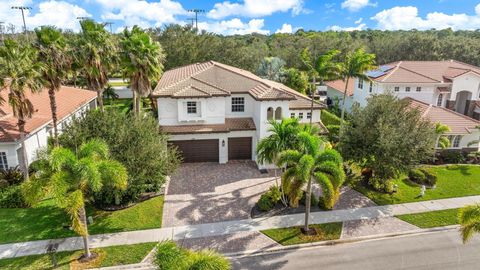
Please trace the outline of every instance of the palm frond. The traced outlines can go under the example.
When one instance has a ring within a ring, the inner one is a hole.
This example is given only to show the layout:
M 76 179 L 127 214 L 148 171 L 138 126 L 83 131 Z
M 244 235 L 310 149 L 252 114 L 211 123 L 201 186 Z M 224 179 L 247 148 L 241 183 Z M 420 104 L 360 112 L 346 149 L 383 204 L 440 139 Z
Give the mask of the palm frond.
M 461 226 L 460 231 L 461 231 L 462 239 L 464 243 L 468 242 L 472 237 L 474 233 L 480 233 L 480 203 L 475 205 L 471 205 L 460 209 L 459 214 L 459 221 Z
M 104 160 L 100 162 L 97 165 L 102 179 L 102 183 L 104 183 L 108 186 L 118 190 L 125 190 L 127 187 L 128 181 L 128 174 L 126 169 L 120 162 L 113 160 Z
M 320 172 L 316 172 L 314 175 L 314 178 L 319 185 L 321 186 L 322 190 L 322 198 L 324 207 L 328 209 L 332 209 L 335 203 L 334 201 L 335 191 L 335 190 L 330 180 L 325 174 Z
M 87 156 L 79 160 L 77 164 L 76 169 L 78 171 L 80 179 L 80 188 L 82 189 L 88 187 L 91 191 L 96 192 L 100 191 L 103 185 L 102 180 L 102 176 L 100 172 L 97 167 L 99 161 L 97 161 Z M 82 190 L 85 191 L 87 190 Z
M 88 157 L 93 157 L 96 159 L 108 159 L 109 157 L 109 148 L 107 144 L 102 140 L 98 139 L 91 139 L 91 140 L 81 145 L 80 150 L 79 148 L 78 154 L 79 158 Z
M 82 221 L 81 212 L 84 211 L 84 199 L 83 194 L 80 190 L 76 190 L 68 195 L 65 200 L 66 202 L 65 208 L 72 221 L 72 229 L 78 234 L 82 236 L 87 236 L 88 232 L 86 226 Z

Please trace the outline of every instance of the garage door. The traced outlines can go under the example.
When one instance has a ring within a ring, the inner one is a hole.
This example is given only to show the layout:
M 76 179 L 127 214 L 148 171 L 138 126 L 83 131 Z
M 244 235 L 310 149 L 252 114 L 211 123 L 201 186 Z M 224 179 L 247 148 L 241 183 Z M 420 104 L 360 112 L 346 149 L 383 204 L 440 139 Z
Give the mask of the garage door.
M 246 159 L 250 160 L 252 157 L 252 137 L 242 137 L 238 138 L 229 138 L 228 141 L 228 154 L 229 160 L 237 160 Z
M 214 140 L 195 140 L 173 141 L 169 142 L 173 145 L 177 146 L 183 157 L 183 162 L 189 163 L 194 162 L 219 162 L 219 143 L 218 138 Z

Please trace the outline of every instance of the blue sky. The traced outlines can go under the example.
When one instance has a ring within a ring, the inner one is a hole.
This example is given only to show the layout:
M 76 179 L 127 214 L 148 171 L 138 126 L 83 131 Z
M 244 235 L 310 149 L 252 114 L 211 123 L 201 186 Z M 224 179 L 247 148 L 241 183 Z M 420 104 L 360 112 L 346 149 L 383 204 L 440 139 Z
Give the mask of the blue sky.
M 11 10 L 11 6 L 29 6 L 33 8 L 26 13 L 27 28 L 31 29 L 44 24 L 48 24 L 77 31 L 79 27 L 77 17 L 91 17 L 96 20 L 114 22 L 113 31 L 120 31 L 124 28 L 137 24 L 143 27 L 162 26 L 171 23 L 187 24 L 191 15 L 187 10 L 193 8 L 204 9 L 207 13 L 199 15 L 199 28 L 209 31 L 227 35 L 257 32 L 267 34 L 278 32 L 293 32 L 300 28 L 307 30 L 325 30 L 348 31 L 367 28 L 392 30 L 417 28 L 421 30 L 434 28 L 439 29 L 450 27 L 454 29 L 480 29 L 480 0 L 329 0 L 232 0 L 226 1 L 216 0 L 57 0 L 0 0 L 0 19 L 7 25 L 14 25 L 17 32 L 23 26 L 20 10 Z

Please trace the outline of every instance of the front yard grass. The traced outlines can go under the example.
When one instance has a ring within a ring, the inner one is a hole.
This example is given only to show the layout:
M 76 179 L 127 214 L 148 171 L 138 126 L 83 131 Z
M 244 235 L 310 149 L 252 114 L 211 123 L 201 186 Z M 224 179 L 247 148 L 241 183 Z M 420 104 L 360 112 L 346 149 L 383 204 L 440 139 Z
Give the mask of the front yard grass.
M 132 106 L 132 99 L 115 99 L 113 100 L 109 99 L 105 99 L 105 107 L 108 108 L 113 108 L 123 113 L 127 113 L 131 110 Z
M 302 226 L 290 227 L 288 228 L 272 229 L 260 231 L 267 236 L 280 244 L 285 246 L 298 244 L 315 242 L 339 239 L 341 235 L 342 229 L 342 222 L 335 222 L 337 223 L 315 224 L 309 227 L 316 230 L 317 234 L 313 236 L 308 236 L 304 235 L 301 231 Z
M 18 242 L 75 236 L 74 232 L 68 229 L 70 222 L 66 213 L 53 205 L 51 200 L 46 200 L 34 208 L 16 209 L 0 209 L 0 244 Z M 93 217 L 94 222 L 89 227 L 89 234 L 97 234 L 147 229 L 157 228 L 161 227 L 162 222 L 163 204 L 164 200 L 163 195 L 143 202 L 129 208 L 112 212 L 96 210 L 91 207 L 87 209 L 88 215 Z
M 400 215 L 396 217 L 411 224 L 421 228 L 430 228 L 439 227 L 458 224 L 459 223 L 458 219 L 458 215 L 459 209 L 447 209 L 449 210 L 444 210 L 413 214 Z
M 138 263 L 155 247 L 156 243 L 141 243 L 143 244 L 125 245 L 108 247 L 96 249 L 92 249 L 93 252 L 96 252 L 100 255 L 98 261 L 90 267 L 104 267 L 122 265 Z M 28 270 L 49 269 L 72 269 L 70 264 L 77 265 L 74 261 L 84 252 L 82 251 L 68 251 L 64 252 L 58 252 L 56 256 L 58 263 L 58 267 L 53 268 L 50 255 L 46 254 L 40 255 L 36 255 L 14 258 L 0 260 L 0 269 L 21 269 Z
M 437 184 L 435 189 L 427 189 L 424 197 L 417 197 L 420 193 L 420 187 L 409 182 L 405 175 L 393 181 L 398 185 L 397 192 L 391 195 L 378 192 L 371 190 L 360 184 L 355 185 L 355 189 L 371 199 L 376 203 L 380 205 L 393 204 L 422 201 L 476 195 L 480 195 L 480 166 L 472 165 L 450 165 L 446 166 L 436 166 L 431 168 L 438 176 Z

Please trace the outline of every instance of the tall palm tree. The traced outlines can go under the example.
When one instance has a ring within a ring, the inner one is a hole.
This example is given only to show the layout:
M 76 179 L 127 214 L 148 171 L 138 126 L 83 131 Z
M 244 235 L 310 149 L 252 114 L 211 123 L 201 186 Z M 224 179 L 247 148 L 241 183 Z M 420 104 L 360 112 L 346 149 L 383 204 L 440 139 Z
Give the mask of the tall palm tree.
M 82 67 L 80 71 L 81 76 L 85 79 L 88 88 L 97 92 L 97 98 L 100 109 L 103 110 L 103 92 L 108 82 L 108 78 L 109 74 L 113 69 L 117 60 L 117 49 L 114 42 L 114 37 L 108 32 L 104 28 L 103 24 L 97 23 L 92 20 L 82 20 L 81 25 L 82 31 L 78 40 L 77 50 L 79 61 Z
M 130 32 L 127 28 L 124 30 L 121 41 L 121 67 L 124 78 L 130 78 L 130 86 L 134 94 L 133 96 L 135 107 L 135 112 L 137 115 L 140 111 L 141 98 L 149 95 L 152 89 L 151 86 L 153 80 L 158 80 L 163 71 L 163 63 L 165 56 L 159 43 L 152 40 L 149 34 L 137 26 L 134 26 Z
M 57 124 L 58 120 L 57 115 L 57 107 L 55 93 L 60 90 L 62 84 L 66 79 L 68 74 L 69 66 L 67 43 L 62 33 L 53 26 L 43 26 L 40 28 L 35 29 L 35 31 L 37 38 L 35 45 L 39 52 L 39 56 L 38 60 L 43 63 L 44 67 L 42 71 L 42 76 L 44 80 L 44 86 L 48 89 L 53 125 L 54 137 L 54 145 L 58 147 L 58 133 Z
M 345 179 L 345 174 L 342 167 L 342 159 L 339 153 L 331 149 L 322 151 L 321 146 L 322 142 L 318 136 L 305 132 L 301 132 L 298 136 L 301 145 L 296 149 L 287 150 L 281 153 L 279 157 L 279 162 L 288 165 L 283 177 L 284 188 L 288 194 L 289 200 L 291 206 L 297 206 L 302 193 L 303 187 L 307 184 L 305 208 L 305 222 L 303 230 L 305 234 L 309 232 L 309 220 L 311 204 L 312 182 L 314 180 L 319 183 L 322 188 L 323 195 L 321 199 L 325 208 L 332 209 L 339 197 L 340 188 Z
M 345 102 L 347 93 L 348 85 L 350 79 L 355 78 L 367 81 L 370 81 L 370 78 L 364 73 L 375 68 L 375 55 L 373 54 L 366 53 L 364 49 L 360 48 L 353 52 L 349 52 L 346 56 L 344 61 L 342 64 L 342 68 L 340 73 L 341 77 L 345 83 L 345 87 L 343 95 L 342 106 L 341 119 L 344 120 L 345 110 Z
M 442 124 L 438 122 L 438 123 L 435 124 L 435 133 L 437 136 L 437 145 L 435 145 L 441 148 L 441 149 L 445 149 L 449 147 L 451 143 L 447 136 L 443 135 L 446 133 L 451 131 L 451 129 L 446 125 Z
M 91 193 L 100 191 L 103 187 L 107 187 L 114 192 L 117 190 L 125 190 L 127 186 L 127 172 L 124 166 L 117 161 L 110 159 L 109 150 L 108 145 L 99 140 L 91 140 L 81 145 L 77 153 L 75 153 L 69 149 L 61 147 L 56 147 L 45 157 L 39 160 L 37 171 L 33 180 L 25 182 L 24 189 L 25 197 L 28 203 L 33 205 L 37 203 L 47 196 L 51 196 L 59 207 L 65 209 L 72 221 L 72 227 L 74 231 L 83 237 L 85 254 L 87 258 L 91 256 L 88 239 L 88 231 L 85 205 L 91 197 Z
M 463 242 L 465 243 L 469 241 L 472 237 L 474 233 L 480 233 L 480 204 L 475 204 L 477 205 L 472 205 L 461 208 L 459 212 L 459 222 L 461 226 L 460 230 Z
M 3 46 L 0 46 L 0 91 L 8 90 L 8 102 L 13 111 L 13 115 L 17 118 L 17 123 L 20 135 L 20 139 L 22 146 L 22 153 L 23 157 L 21 161 L 21 166 L 24 172 L 25 178 L 28 179 L 28 159 L 25 142 L 25 129 L 26 121 L 31 117 L 34 112 L 34 107 L 30 100 L 25 96 L 28 91 L 34 93 L 42 90 L 41 70 L 42 66 L 37 60 L 37 51 L 28 45 L 21 45 L 15 41 L 10 39 L 6 39 Z

